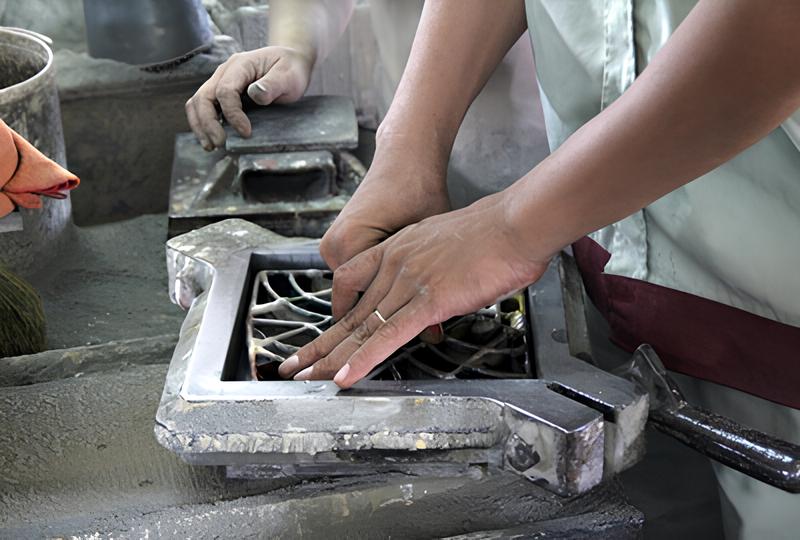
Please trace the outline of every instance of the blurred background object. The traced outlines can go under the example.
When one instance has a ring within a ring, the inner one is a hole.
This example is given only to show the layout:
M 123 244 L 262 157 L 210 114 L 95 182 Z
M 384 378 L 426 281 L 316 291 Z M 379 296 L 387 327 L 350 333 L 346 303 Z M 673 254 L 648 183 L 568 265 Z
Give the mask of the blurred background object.
M 44 37 L 28 31 L 15 28 L 0 27 L 0 116 L 6 124 L 29 142 L 43 154 L 65 168 L 66 159 L 59 103 L 54 71 L 52 50 Z M 47 265 L 57 256 L 60 246 L 71 232 L 71 205 L 69 197 L 62 199 L 44 199 L 42 209 L 32 210 L 22 209 L 3 218 L 0 222 L 16 221 L 18 225 L 0 229 L 0 262 L 10 270 L 19 273 L 25 273 L 37 266 Z
M 210 28 L 209 19 L 200 0 L 171 0 L 167 2 L 155 0 L 130 0 L 111 2 L 103 0 L 84 0 L 84 11 L 89 55 L 98 58 L 105 58 L 154 69 L 183 61 L 200 51 L 209 49 L 213 41 L 213 34 Z

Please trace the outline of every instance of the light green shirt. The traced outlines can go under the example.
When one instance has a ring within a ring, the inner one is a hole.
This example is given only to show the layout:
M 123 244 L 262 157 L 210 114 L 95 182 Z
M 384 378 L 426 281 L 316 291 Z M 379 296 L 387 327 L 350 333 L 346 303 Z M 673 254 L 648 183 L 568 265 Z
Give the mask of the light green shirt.
M 800 326 L 800 110 L 776 130 L 723 165 L 629 217 L 591 235 L 613 255 L 604 271 L 631 277 L 701 296 L 785 323 Z M 623 93 L 645 67 L 697 2 L 690 0 L 527 0 L 526 4 L 549 143 L 553 150 Z

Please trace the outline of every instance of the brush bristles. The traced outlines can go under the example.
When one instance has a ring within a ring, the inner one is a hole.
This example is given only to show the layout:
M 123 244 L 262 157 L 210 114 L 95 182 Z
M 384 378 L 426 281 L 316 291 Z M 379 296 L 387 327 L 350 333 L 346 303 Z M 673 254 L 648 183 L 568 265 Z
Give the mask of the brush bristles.
M 0 357 L 13 356 L 36 353 L 45 349 L 46 344 L 45 317 L 40 297 L 30 284 L 5 269 L 0 268 Z

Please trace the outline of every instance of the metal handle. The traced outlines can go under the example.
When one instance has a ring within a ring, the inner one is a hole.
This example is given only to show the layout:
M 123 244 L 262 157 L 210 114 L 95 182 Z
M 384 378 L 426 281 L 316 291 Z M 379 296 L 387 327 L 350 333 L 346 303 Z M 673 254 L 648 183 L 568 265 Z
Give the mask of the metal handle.
M 675 410 L 651 410 L 649 420 L 654 427 L 709 457 L 754 478 L 792 493 L 800 493 L 800 446 L 781 440 L 759 431 L 747 428 L 723 416 L 686 404 Z
M 756 479 L 792 493 L 800 492 L 800 446 L 777 438 L 757 430 L 747 428 L 728 418 L 689 404 L 651 346 L 643 344 L 634 353 L 630 362 L 616 369 L 616 374 L 633 382 L 639 390 L 648 394 L 650 398 L 650 406 L 648 422 L 658 429 L 711 458 Z

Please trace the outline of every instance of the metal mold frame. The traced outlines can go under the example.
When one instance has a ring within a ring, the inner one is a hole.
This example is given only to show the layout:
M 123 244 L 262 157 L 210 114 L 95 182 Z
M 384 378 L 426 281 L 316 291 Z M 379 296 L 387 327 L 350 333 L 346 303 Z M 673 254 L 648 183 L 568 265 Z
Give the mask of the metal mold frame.
M 541 379 L 518 380 L 388 381 L 363 381 L 348 391 L 340 391 L 332 382 L 264 381 L 226 381 L 225 364 L 244 338 L 241 325 L 252 275 L 256 270 L 324 267 L 315 242 L 284 238 L 246 221 L 229 219 L 172 239 L 166 244 L 171 296 L 178 305 L 190 308 L 171 362 L 154 430 L 160 443 L 190 463 L 209 465 L 291 464 L 336 465 L 369 456 L 370 463 L 394 463 L 402 453 L 403 460 L 428 464 L 452 462 L 484 463 L 510 469 L 563 496 L 582 493 L 637 461 L 643 453 L 643 430 L 647 415 L 647 396 L 636 392 L 632 384 L 569 356 L 565 343 L 545 341 L 563 335 L 563 310 L 539 319 L 532 317 L 533 338 L 544 340 L 534 351 L 552 357 L 537 366 Z M 527 295 L 533 312 L 561 299 L 557 264 Z

